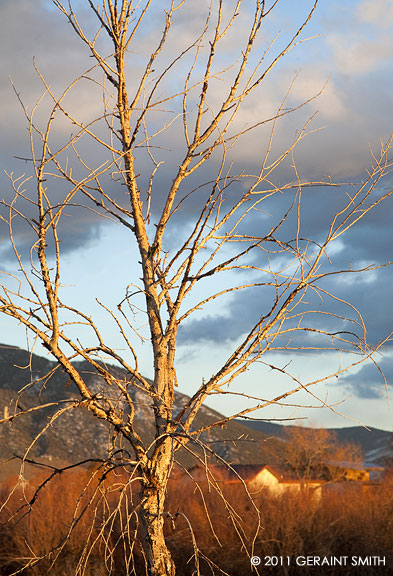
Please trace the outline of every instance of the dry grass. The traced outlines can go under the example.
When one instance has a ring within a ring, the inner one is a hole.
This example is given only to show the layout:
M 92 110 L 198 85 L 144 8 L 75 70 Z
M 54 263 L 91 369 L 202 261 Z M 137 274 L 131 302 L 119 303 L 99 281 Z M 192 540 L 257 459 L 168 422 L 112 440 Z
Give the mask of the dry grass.
M 319 503 L 306 494 L 276 498 L 260 494 L 253 502 L 241 484 L 207 483 L 204 479 L 197 484 L 188 478 L 173 480 L 169 488 L 166 527 L 167 540 L 180 576 L 192 576 L 199 567 L 200 574 L 209 574 L 238 576 L 251 573 L 250 555 L 267 556 L 289 556 L 293 559 L 300 555 L 327 556 L 385 556 L 388 567 L 383 570 L 384 574 L 393 574 L 393 476 L 383 483 L 365 490 L 357 490 L 355 484 L 348 482 L 345 488 L 325 494 Z M 130 482 L 124 471 L 103 476 L 92 470 L 64 472 L 41 488 L 30 509 L 26 504 L 32 499 L 37 488 L 44 480 L 44 474 L 37 475 L 24 487 L 11 479 L 1 487 L 0 498 L 4 505 L 0 514 L 0 575 L 7 576 L 16 572 L 30 562 L 25 574 L 37 576 L 51 572 L 57 576 L 98 576 L 131 574 L 141 576 L 145 573 L 137 519 L 139 485 Z M 316 567 L 292 567 L 263 568 L 263 575 L 300 575 L 315 574 Z M 382 568 L 352 568 L 352 574 L 378 574 Z M 343 567 L 324 567 L 323 574 L 342 574 Z M 35 565 L 34 558 L 40 557 L 41 561 Z

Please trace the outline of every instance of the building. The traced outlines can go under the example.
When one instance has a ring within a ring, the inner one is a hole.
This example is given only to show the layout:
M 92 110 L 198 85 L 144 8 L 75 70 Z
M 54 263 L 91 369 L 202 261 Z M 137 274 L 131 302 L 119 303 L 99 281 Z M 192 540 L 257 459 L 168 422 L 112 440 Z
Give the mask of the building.
M 189 469 L 190 476 L 197 481 L 209 478 L 210 480 L 227 484 L 232 483 L 244 483 L 252 496 L 259 496 L 266 491 L 275 496 L 287 493 L 298 493 L 304 491 L 311 491 L 319 499 L 321 495 L 322 480 L 307 480 L 292 478 L 289 473 L 280 471 L 268 465 L 233 465 L 229 467 L 225 466 L 209 466 L 209 471 L 203 466 L 197 465 Z

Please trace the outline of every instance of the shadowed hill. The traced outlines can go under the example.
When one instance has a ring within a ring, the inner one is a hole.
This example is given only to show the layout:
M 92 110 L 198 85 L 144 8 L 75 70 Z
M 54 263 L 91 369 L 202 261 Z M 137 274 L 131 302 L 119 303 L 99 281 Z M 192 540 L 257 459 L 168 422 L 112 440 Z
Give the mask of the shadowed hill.
M 330 428 L 328 431 L 334 433 L 339 443 L 350 443 L 360 445 L 366 463 L 383 465 L 387 459 L 392 458 L 393 454 L 393 436 L 392 432 L 382 430 L 370 427 L 357 426 L 342 428 Z M 250 429 L 274 438 L 279 439 L 283 439 L 286 426 L 270 422 L 260 421 L 243 420 L 242 423 Z
M 75 462 L 91 458 L 106 458 L 110 442 L 110 431 L 107 424 L 99 421 L 83 406 L 70 410 L 66 409 L 78 398 L 78 392 L 65 373 L 56 367 L 56 363 L 16 347 L 0 345 L 0 405 L 1 415 L 11 415 L 39 404 L 40 409 L 17 418 L 0 426 L 0 458 L 4 460 L 16 454 L 22 457 L 30 445 L 28 457 L 38 459 L 57 459 L 70 462 Z M 264 445 L 267 438 L 266 434 L 252 430 L 237 421 L 231 421 L 227 425 L 214 428 L 199 437 L 204 442 L 222 458 L 234 463 L 252 463 L 264 461 Z M 143 391 L 130 385 L 129 390 L 134 403 L 136 429 L 147 444 L 154 440 L 153 410 L 150 399 Z M 109 388 L 100 375 L 86 362 L 79 362 L 78 367 L 91 391 L 98 394 L 104 392 L 114 401 L 119 402 L 116 387 Z M 195 428 L 207 426 L 224 418 L 220 413 L 203 406 L 195 422 Z M 187 450 L 180 450 L 178 458 L 183 465 L 191 465 L 195 459 Z M 175 390 L 175 414 L 189 398 Z M 127 378 L 127 373 L 121 368 L 111 367 L 112 374 L 123 381 Z M 202 451 L 194 444 L 191 449 L 202 457 Z M 55 418 L 54 414 L 58 408 L 64 408 L 63 414 Z
M 67 410 L 71 403 L 78 400 L 78 393 L 64 372 L 56 368 L 56 363 L 16 347 L 0 345 L 0 415 L 13 414 L 39 404 L 40 409 L 0 426 L 0 457 L 2 461 L 15 455 L 23 456 L 29 446 L 28 458 L 74 462 L 92 458 L 106 458 L 111 435 L 107 424 L 99 421 L 83 407 Z M 255 464 L 271 462 L 275 453 L 279 453 L 282 438 L 285 427 L 271 422 L 239 420 L 234 420 L 221 427 L 215 427 L 199 438 L 221 457 L 234 464 Z M 360 444 L 367 462 L 382 463 L 391 452 L 392 433 L 380 430 L 352 427 L 333 430 L 339 442 L 350 442 Z M 154 438 L 153 410 L 147 394 L 130 385 L 129 389 L 134 402 L 136 427 L 145 442 L 152 442 Z M 116 394 L 116 389 L 109 389 L 101 377 L 86 362 L 79 362 L 78 366 L 91 390 L 96 393 Z M 196 419 L 195 427 L 204 427 L 224 419 L 220 413 L 204 405 Z M 195 458 L 185 449 L 178 453 L 179 462 L 187 466 L 195 463 Z M 176 412 L 189 400 L 187 396 L 175 391 L 175 402 Z M 128 376 L 122 368 L 111 367 L 112 373 L 122 381 Z M 54 419 L 53 415 L 59 406 L 65 409 L 59 417 Z M 191 449 L 202 457 L 202 451 L 194 444 Z M 47 373 L 51 377 L 44 378 Z

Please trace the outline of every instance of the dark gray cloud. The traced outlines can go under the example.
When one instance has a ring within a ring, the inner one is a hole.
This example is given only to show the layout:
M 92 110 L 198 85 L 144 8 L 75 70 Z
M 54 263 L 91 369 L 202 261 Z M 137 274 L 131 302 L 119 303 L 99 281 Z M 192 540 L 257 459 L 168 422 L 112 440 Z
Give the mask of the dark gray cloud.
M 303 303 L 297 309 L 298 314 L 313 309 L 316 314 L 304 315 L 302 326 L 330 332 L 344 331 L 342 337 L 356 343 L 358 339 L 349 332 L 354 332 L 359 338 L 363 337 L 363 321 L 366 327 L 366 340 L 370 346 L 375 346 L 393 331 L 393 304 L 390 287 L 393 283 L 393 268 L 389 266 L 376 270 L 372 270 L 361 273 L 349 273 L 329 276 L 319 282 L 320 287 L 328 293 L 321 293 L 321 298 L 309 289 Z M 265 315 L 274 299 L 274 293 L 265 286 L 234 293 L 220 304 L 218 300 L 214 307 L 207 310 L 208 314 L 187 324 L 180 333 L 183 342 L 201 341 L 214 342 L 225 340 L 235 340 L 249 331 L 260 315 Z M 393 231 L 389 224 L 389 214 L 392 210 L 392 199 L 381 210 L 380 217 L 363 222 L 340 239 L 340 243 L 333 247 L 329 254 L 330 261 L 326 258 L 322 260 L 320 272 L 331 273 L 340 270 L 352 270 L 372 265 L 380 265 L 393 259 Z M 326 231 L 328 222 L 323 217 L 324 204 L 319 204 L 323 210 L 315 215 L 318 227 L 312 223 L 306 224 L 304 235 L 319 241 L 323 236 L 322 229 Z M 307 332 L 299 332 L 298 336 L 292 336 L 292 344 L 299 346 L 315 346 L 333 345 L 330 338 L 318 338 Z M 280 262 L 277 257 L 257 252 L 247 263 L 267 269 L 269 256 L 271 269 L 277 269 Z M 282 241 L 293 237 L 295 227 L 288 222 L 279 236 Z M 244 277 L 240 272 L 227 279 L 229 285 L 225 286 L 225 276 L 222 277 L 222 288 L 227 287 L 231 284 L 241 284 Z M 254 273 L 253 280 L 257 282 L 266 281 L 266 275 Z M 255 234 L 258 229 L 258 223 L 251 219 L 250 226 Z M 294 321 L 290 321 L 286 327 L 294 326 Z M 282 346 L 288 339 L 278 341 Z M 348 348 L 346 344 L 341 344 L 344 349 Z M 311 210 L 307 217 L 311 220 Z M 340 319 L 332 314 L 348 319 Z
M 310 115 L 317 109 L 321 112 L 310 128 L 328 127 L 301 142 L 294 157 L 303 180 L 329 175 L 343 181 L 364 179 L 370 156 L 368 145 L 377 151 L 379 138 L 388 136 L 386 119 L 391 111 L 391 61 L 378 58 L 378 46 L 368 46 L 368 58 L 357 59 L 355 54 L 365 54 L 360 44 L 355 51 L 345 51 L 348 11 L 336 22 L 339 3 L 334 8 L 322 7 L 322 16 L 317 23 L 325 29 L 321 52 L 308 42 L 299 46 L 299 52 L 273 74 L 270 82 L 246 102 L 236 127 L 243 127 L 263 117 L 274 115 L 296 70 L 303 68 L 287 104 L 296 105 L 319 90 L 329 75 L 334 74 L 321 98 L 282 123 L 274 140 L 271 159 L 284 150 Z M 9 172 L 31 174 L 31 163 L 17 160 L 11 156 L 30 157 L 27 127 L 21 108 L 8 82 L 8 74 L 12 75 L 18 91 L 30 109 L 44 89 L 31 64 L 34 55 L 40 69 L 58 93 L 75 77 L 91 65 L 92 60 L 63 17 L 44 0 L 3 0 L 0 6 L 0 34 L 5 56 L 0 64 L 2 108 L 0 154 L 1 165 Z M 188 323 L 179 334 L 184 343 L 233 341 L 248 331 L 259 315 L 268 312 L 272 296 L 268 288 L 255 288 L 232 296 L 208 310 L 209 315 Z M 326 270 L 393 261 L 392 202 L 388 202 L 371 213 L 339 242 L 330 265 L 326 259 L 323 264 Z M 393 305 L 389 294 L 393 279 L 392 271 L 387 269 L 354 281 L 340 277 L 327 279 L 322 286 L 341 298 L 350 301 L 361 312 L 368 326 L 368 338 L 373 345 L 392 329 Z M 324 238 L 329 220 L 344 204 L 353 188 L 305 188 L 301 213 L 302 236 L 319 242 Z M 153 152 L 157 161 L 164 161 L 157 173 L 153 190 L 153 211 L 156 215 L 184 152 L 183 123 L 179 120 L 158 137 Z M 101 227 L 106 223 L 98 214 L 76 206 L 67 210 L 60 230 L 63 253 L 81 250 L 90 242 L 98 241 Z M 267 148 L 268 130 L 262 129 L 249 135 L 228 153 L 228 160 L 235 162 L 231 173 L 244 172 L 255 173 Z M 239 227 L 239 231 L 262 236 L 285 213 L 293 198 L 292 192 L 278 195 L 260 206 L 265 212 L 254 213 Z M 206 187 L 198 190 L 186 201 L 174 218 L 166 240 L 166 249 L 175 251 L 210 189 Z M 82 83 L 69 100 L 69 106 L 85 119 L 100 113 L 101 94 L 91 86 Z M 163 22 L 156 17 L 149 21 L 148 36 L 138 39 L 138 50 L 130 53 L 131 73 L 139 68 Z M 186 26 L 195 20 L 186 12 L 169 42 L 170 51 L 185 46 L 196 34 Z M 209 165 L 185 182 L 180 192 L 183 196 L 216 176 L 217 159 L 213 156 Z M 349 309 L 326 296 L 321 303 L 311 292 L 308 296 L 311 308 L 346 315 Z M 18 246 L 27 254 L 34 238 L 26 223 L 16 217 L 14 224 Z M 79 143 L 79 150 L 95 168 L 107 158 L 101 150 L 86 140 Z M 147 160 L 144 147 L 137 154 L 140 187 L 146 187 L 153 165 Z M 276 234 L 281 241 L 294 239 L 297 221 L 295 211 Z M 294 178 L 290 159 L 270 179 L 278 186 Z M 5 223 L 0 225 L 0 248 L 3 261 L 12 256 Z M 313 315 L 309 326 L 333 330 L 340 329 L 340 322 L 322 315 L 322 325 Z M 52 146 L 60 146 L 72 130 L 68 124 L 59 122 Z M 168 111 L 151 117 L 151 129 L 164 119 L 173 119 L 180 108 L 175 102 Z M 116 185 L 109 178 L 104 181 L 107 190 L 116 195 L 120 205 L 127 201 L 123 187 Z M 66 190 L 57 180 L 51 180 L 49 193 L 53 202 L 60 201 Z M 226 83 L 216 81 L 209 103 L 212 109 L 216 108 Z M 0 174 L 0 198 L 10 199 L 12 195 L 8 179 Z M 181 88 L 181 69 L 177 68 L 169 78 L 170 87 Z M 267 266 L 267 258 L 258 253 L 246 262 L 256 266 Z M 241 184 L 236 184 L 227 194 L 227 204 L 241 193 Z M 292 17 L 290 4 L 283 2 L 284 24 L 288 24 Z M 28 218 L 34 218 L 32 206 L 21 200 L 18 206 L 24 209 Z M 44 120 L 49 108 L 46 99 L 38 118 Z M 200 4 L 191 3 L 193 12 L 201 20 Z M 90 27 L 89 13 L 81 10 L 83 23 Z M 34 197 L 34 183 L 27 184 L 28 194 Z M 308 345 L 311 338 L 304 335 L 298 342 Z M 241 33 L 244 21 L 239 19 L 236 33 Z M 81 197 L 75 197 L 75 204 L 86 203 Z M 356 11 L 356 19 L 364 23 L 360 12 Z M 243 280 L 242 273 L 237 273 L 235 282 Z M 277 256 L 271 255 L 272 266 L 276 264 Z M 226 287 L 225 276 L 220 287 Z M 375 60 L 370 69 L 371 55 Z M 84 3 L 76 2 L 80 10 Z M 326 59 L 317 59 L 319 53 Z M 161 65 L 168 61 L 164 56 Z M 392 178 L 385 185 L 392 185 Z
M 376 365 L 370 363 L 363 365 L 357 373 L 338 378 L 340 379 L 330 385 L 338 386 L 355 395 L 361 398 L 370 399 L 385 397 L 392 392 L 393 378 L 393 365 L 391 357 L 386 357 L 378 362 L 379 370 Z M 384 377 L 386 378 L 386 384 L 385 386 Z M 379 369 L 382 371 L 382 375 Z
M 76 195 L 73 199 L 72 203 L 65 208 L 58 227 L 61 251 L 64 254 L 68 252 L 82 248 L 99 237 L 101 227 L 105 224 L 105 220 L 97 214 L 97 210 L 92 211 L 93 205 L 85 200 L 81 195 Z M 13 239 L 22 259 L 29 259 L 31 247 L 37 240 L 37 234 L 33 231 L 38 218 L 36 205 L 23 198 L 19 198 L 13 204 L 12 229 Z M 13 262 L 14 254 L 10 240 L 9 225 L 10 212 L 6 205 L 0 205 L 0 214 L 4 219 L 0 224 L 0 249 L 3 262 Z M 56 210 L 62 204 L 65 192 L 62 186 L 57 181 L 47 177 L 47 194 Z M 6 203 L 12 201 L 14 194 L 9 178 L 4 177 L 0 179 L 3 194 L 0 199 Z M 36 192 L 34 179 L 30 179 L 24 187 L 24 195 L 35 202 L 36 198 Z M 48 253 L 52 253 L 53 244 L 50 229 L 47 237 Z M 19 173 L 16 166 L 15 173 Z
M 0 64 L 2 112 L 0 119 L 1 138 L 0 143 L 0 199 L 8 203 L 15 197 L 10 181 L 4 171 L 16 178 L 34 176 L 29 142 L 28 123 L 8 78 L 12 77 L 15 88 L 29 113 L 45 89 L 33 66 L 33 57 L 38 67 L 56 94 L 60 94 L 67 84 L 85 70 L 91 63 L 80 55 L 84 53 L 80 42 L 71 36 L 71 28 L 57 10 L 50 10 L 51 3 L 44 0 L 29 2 L 22 0 L 4 0 L 0 6 L 0 33 L 3 57 Z M 97 238 L 100 222 L 99 217 L 88 211 L 69 207 L 60 230 L 63 253 L 80 248 Z M 30 248 L 35 240 L 34 234 L 26 221 L 16 216 L 13 221 L 14 238 L 23 257 L 28 257 Z M 11 260 L 13 252 L 10 244 L 7 224 L 0 221 L 0 248 L 3 261 Z M 48 194 L 53 204 L 61 203 L 65 190 L 59 181 L 48 179 Z M 88 94 L 79 89 L 77 94 L 69 100 L 72 107 L 76 104 L 87 112 L 91 106 Z M 61 121 L 56 128 L 56 135 L 52 140 L 53 149 L 62 145 L 70 130 Z M 37 123 L 42 128 L 45 124 L 51 105 L 50 97 L 46 97 L 37 113 Z M 15 206 L 24 213 L 28 221 L 37 217 L 32 204 L 20 199 Z M 34 201 L 36 191 L 33 177 L 23 187 L 23 192 Z M 0 214 L 8 220 L 9 215 L 7 207 L 0 206 Z M 76 196 L 74 204 L 81 203 L 82 199 Z M 36 142 L 38 153 L 40 148 L 38 137 Z
M 360 324 L 365 320 L 368 344 L 375 346 L 393 330 L 393 304 L 390 287 L 393 282 L 393 268 L 389 267 L 358 274 L 350 273 L 328 277 L 320 282 L 322 288 L 339 299 L 335 299 L 323 294 L 321 299 L 309 290 L 305 300 L 308 304 L 299 306 L 298 311 L 312 310 L 339 315 L 345 318 L 351 318 Z M 393 260 L 393 230 L 391 223 L 393 212 L 393 197 L 377 206 L 336 241 L 328 251 L 329 258 L 322 258 L 320 272 L 330 273 L 341 270 L 351 270 L 382 265 Z M 261 314 L 266 314 L 275 296 L 266 287 L 247 289 L 244 293 L 236 292 L 206 311 L 206 315 L 187 324 L 180 333 L 183 342 L 233 340 L 248 332 Z M 303 193 L 300 214 L 300 237 L 320 243 L 325 239 L 334 215 L 342 211 L 357 188 L 353 186 L 306 188 Z M 272 226 L 285 214 L 294 198 L 294 192 L 279 194 L 259 205 L 263 212 L 254 212 L 240 225 L 238 232 L 261 237 L 269 232 Z M 305 318 L 304 324 L 312 328 L 330 331 L 354 331 L 362 337 L 362 326 L 325 315 L 313 314 Z M 289 257 L 255 250 L 243 263 L 266 269 L 270 265 L 273 271 L 279 269 L 279 265 L 289 261 Z M 274 236 L 282 242 L 293 242 L 296 235 L 298 213 L 296 207 Z M 324 341 L 303 332 L 294 340 L 299 345 L 309 346 L 313 343 L 323 345 Z M 390 175 L 365 203 L 365 208 L 392 185 L 392 180 Z M 222 289 L 233 284 L 241 284 L 245 276 L 241 271 L 228 278 L 226 286 L 224 275 L 218 284 Z M 255 273 L 252 278 L 255 282 L 266 281 L 266 275 Z M 337 223 L 344 222 L 345 213 L 337 218 Z M 277 246 L 266 244 L 267 249 L 279 250 Z M 358 312 L 347 306 L 344 302 L 350 303 Z M 352 335 L 346 334 L 350 341 L 356 340 Z M 359 215 L 358 210 L 354 215 L 355 220 Z
M 1 37 L 9 58 L 4 58 L 0 67 L 3 87 L 1 91 L 3 108 L 1 161 L 6 168 L 18 174 L 29 170 L 29 165 L 15 163 L 10 157 L 10 153 L 25 157 L 29 156 L 26 127 L 22 112 L 5 78 L 12 74 L 17 88 L 30 108 L 42 91 L 42 86 L 32 66 L 33 54 L 42 72 L 59 93 L 64 86 L 91 64 L 87 51 L 75 36 L 64 18 L 45 0 L 32 3 L 25 0 L 5 0 L 0 7 Z M 295 135 L 296 131 L 317 105 L 321 110 L 321 117 L 312 127 L 318 127 L 329 119 L 329 129 L 303 141 L 299 147 L 299 155 L 304 177 L 334 173 L 358 174 L 369 141 L 359 144 L 359 130 L 364 130 L 363 93 L 368 102 L 367 128 L 372 121 L 375 126 L 380 126 L 376 119 L 385 119 L 386 102 L 379 102 L 377 109 L 372 104 L 374 98 L 381 98 L 381 90 L 371 93 L 356 89 L 356 81 L 365 82 L 364 77 L 351 78 L 351 87 L 340 77 L 332 82 L 319 102 L 310 106 L 283 123 L 277 134 L 273 149 L 277 154 Z M 157 211 L 184 151 L 180 121 L 158 139 L 154 154 L 165 163 L 158 171 L 153 196 L 153 210 Z M 263 95 L 252 96 L 239 119 L 238 127 L 248 124 L 263 115 L 268 116 L 274 113 L 285 92 L 294 72 L 292 64 L 284 65 L 272 77 L 271 87 L 264 88 Z M 330 72 L 327 63 L 317 62 L 320 71 L 315 79 L 314 45 L 305 43 L 292 61 L 305 63 L 305 71 L 295 84 L 292 103 L 297 104 L 303 99 L 319 89 Z M 266 130 L 249 135 L 245 142 L 234 147 L 231 160 L 238 162 L 233 172 L 244 170 L 252 172 L 266 149 Z M 303 217 L 304 234 L 321 229 L 323 218 L 336 207 L 335 191 L 330 189 L 329 193 L 315 192 L 315 202 L 308 202 Z M 73 210 L 73 219 L 75 224 L 71 243 L 64 239 L 64 250 L 74 248 L 90 241 L 90 232 L 102 223 L 97 215 L 94 225 L 94 216 L 90 213 L 85 226 L 86 211 Z M 98 93 L 91 93 L 84 84 L 77 91 L 71 105 L 77 104 L 80 115 L 89 118 L 94 112 Z M 160 29 L 162 22 L 155 12 L 149 24 L 149 35 L 139 45 L 141 49 L 130 55 L 131 66 L 138 67 L 148 51 L 156 29 Z M 180 12 L 176 33 L 169 40 L 169 50 L 177 50 L 195 37 L 195 33 L 184 25 L 185 21 Z M 193 218 L 202 196 L 198 193 L 182 206 L 182 212 L 177 215 L 174 225 L 179 228 Z M 140 156 L 141 186 L 146 186 L 152 165 Z M 93 26 L 89 13 L 83 3 L 75 2 L 84 25 Z M 273 179 L 278 183 L 293 177 L 287 167 L 283 167 Z M 216 163 L 213 158 L 212 166 L 204 168 L 202 177 L 207 180 L 215 177 Z M 213 94 L 210 104 L 213 108 L 217 105 L 225 83 L 221 82 Z M 87 143 L 80 147 L 89 160 L 93 155 L 103 159 L 102 151 L 91 151 Z M 186 183 L 182 191 L 184 195 L 201 181 L 200 174 Z M 1 197 L 10 198 L 8 181 L 3 178 L 0 183 Z M 343 156 L 343 142 L 346 138 L 347 168 L 338 167 Z M 288 25 L 288 16 L 283 2 L 283 11 L 277 15 Z M 238 20 L 237 32 L 239 36 L 247 17 Z M 177 234 L 172 232 L 168 241 L 169 246 L 176 242 Z M 201 20 L 200 5 L 190 5 Z M 171 82 L 179 78 L 179 68 L 170 77 Z M 60 124 L 59 143 L 66 132 Z M 55 186 L 52 197 L 62 196 Z M 359 145 L 363 146 L 363 155 L 359 161 Z M 173 117 L 177 110 L 175 105 L 173 112 L 168 114 L 167 118 Z M 375 83 L 380 83 L 377 69 Z M 253 219 L 246 225 L 252 229 Z M 0 232 L 2 238 L 6 238 L 6 232 Z M 296 18 L 302 18 L 301 14 L 296 12 Z M 20 232 L 21 241 L 26 237 Z M 44 106 L 42 117 L 48 108 Z M 186 22 L 191 21 L 187 13 Z M 346 128 L 342 129 L 344 120 Z
M 222 314 L 220 314 L 220 305 L 215 305 L 216 312 L 190 322 L 182 328 L 179 334 L 181 343 L 234 341 L 249 331 L 261 315 L 266 311 L 273 299 L 267 290 L 259 289 L 250 289 L 241 295 L 236 295 L 222 305 Z M 393 284 L 393 272 L 378 272 L 374 282 L 366 283 L 360 280 L 346 284 L 330 282 L 324 284 L 324 288 L 329 289 L 335 296 L 352 304 L 359 311 L 367 329 L 366 338 L 369 346 L 375 346 L 393 331 L 393 305 L 388 287 Z M 302 327 L 333 333 L 357 345 L 364 335 L 360 317 L 352 308 L 325 295 L 323 302 L 309 291 L 306 297 L 307 305 L 300 305 L 296 311 L 300 314 L 308 309 L 315 310 L 313 314 L 303 314 Z M 327 347 L 349 349 L 349 343 L 334 341 L 328 336 L 323 337 L 300 331 L 283 337 L 275 341 L 275 345 L 286 346 L 284 345 L 322 348 Z M 286 328 L 295 327 L 295 321 L 288 321 Z M 353 320 L 341 320 L 332 314 Z M 385 346 L 392 346 L 389 341 Z

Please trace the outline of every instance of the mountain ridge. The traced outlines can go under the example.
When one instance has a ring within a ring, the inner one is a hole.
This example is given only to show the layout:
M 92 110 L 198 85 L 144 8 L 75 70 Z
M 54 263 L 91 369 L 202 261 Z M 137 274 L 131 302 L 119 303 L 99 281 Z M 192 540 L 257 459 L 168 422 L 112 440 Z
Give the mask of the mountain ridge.
M 78 400 L 78 392 L 65 373 L 59 369 L 55 370 L 57 363 L 19 348 L 0 344 L 0 410 L 3 415 L 16 413 L 20 409 L 28 409 L 37 404 L 41 406 L 39 410 L 15 418 L 12 423 L 5 423 L 0 428 L 0 459 L 7 459 L 16 454 L 23 456 L 25 448 L 32 444 L 29 454 L 35 458 L 49 457 L 71 462 L 93 458 L 104 458 L 108 456 L 109 428 L 105 421 L 100 421 L 82 406 L 70 411 L 67 406 Z M 260 432 L 251 430 L 239 422 L 233 421 L 222 429 L 218 426 L 202 434 L 198 439 L 204 442 L 222 458 L 234 463 L 249 463 L 263 460 L 263 445 L 267 437 Z M 152 404 L 146 393 L 135 387 L 129 386 L 135 409 L 135 424 L 138 433 L 147 445 L 153 443 L 155 430 Z M 119 405 L 119 398 L 116 387 L 109 388 L 100 375 L 86 361 L 76 363 L 93 395 L 103 392 Z M 206 406 L 202 406 L 194 424 L 199 428 L 221 420 L 226 417 Z M 190 397 L 175 391 L 175 408 L 178 412 Z M 187 450 L 182 450 L 179 456 L 182 465 L 190 465 L 195 460 Z M 111 373 L 123 381 L 127 373 L 121 368 L 111 366 Z M 60 417 L 55 417 L 55 407 L 46 404 L 58 403 L 65 408 Z M 196 442 L 192 449 L 202 458 L 201 450 Z M 46 373 L 52 373 L 49 379 L 44 378 Z
M 393 433 L 373 427 L 360 426 L 340 427 L 327 428 L 328 431 L 335 435 L 339 443 L 352 443 L 360 445 L 366 463 L 381 465 L 389 458 L 393 457 Z M 246 420 L 242 422 L 252 430 L 258 431 L 276 438 L 283 438 L 285 433 L 285 428 L 299 428 L 298 426 L 284 425 L 262 420 Z
M 108 453 L 109 430 L 105 422 L 99 421 L 85 408 L 68 411 L 67 406 L 77 399 L 78 392 L 69 381 L 68 376 L 60 370 L 54 370 L 57 363 L 17 347 L 0 343 L 0 415 L 10 414 L 19 407 L 25 409 L 40 403 L 40 409 L 27 415 L 15 418 L 14 422 L 0 425 L 0 461 L 17 454 L 22 457 L 28 445 L 33 444 L 29 453 L 33 458 L 52 458 L 70 462 L 92 458 L 104 458 Z M 200 439 L 217 452 L 219 457 L 236 464 L 258 464 L 267 463 L 274 449 L 278 449 L 286 426 L 272 422 L 234 419 L 223 428 L 217 427 L 203 434 Z M 376 466 L 382 464 L 392 455 L 393 433 L 377 429 L 355 426 L 344 428 L 332 428 L 327 430 L 335 433 L 339 442 L 350 442 L 360 444 L 366 462 Z M 153 407 L 147 400 L 145 392 L 130 386 L 135 408 L 135 419 L 138 431 L 147 443 L 153 442 L 154 437 Z M 93 393 L 101 393 L 105 388 L 105 393 L 114 394 L 86 361 L 77 363 Z M 218 421 L 225 420 L 225 416 L 208 406 L 202 406 L 196 421 L 197 427 L 203 427 Z M 189 397 L 175 390 L 175 406 L 179 411 Z M 60 402 L 65 410 L 59 418 L 54 418 L 54 409 L 43 405 Z M 191 455 L 183 450 L 179 457 L 182 464 L 187 466 L 193 463 Z M 111 366 L 111 370 L 121 379 L 125 379 L 125 371 L 121 368 Z M 50 370 L 53 374 L 48 381 L 40 380 Z M 37 434 L 38 440 L 32 443 Z

